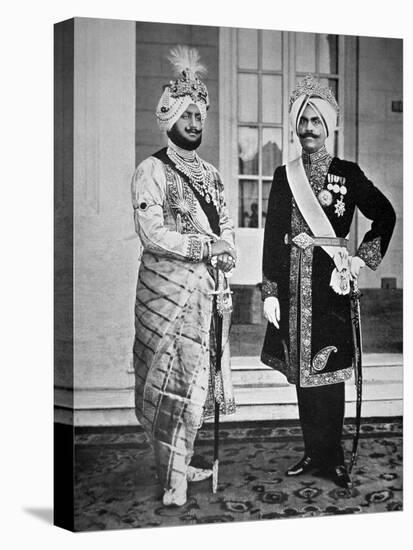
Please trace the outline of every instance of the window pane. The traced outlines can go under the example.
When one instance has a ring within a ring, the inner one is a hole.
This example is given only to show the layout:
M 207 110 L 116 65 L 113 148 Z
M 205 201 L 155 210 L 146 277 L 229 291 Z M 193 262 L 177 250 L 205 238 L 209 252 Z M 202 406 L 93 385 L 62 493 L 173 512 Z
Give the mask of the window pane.
M 265 227 L 265 223 L 268 210 L 268 202 L 272 181 L 266 180 L 268 181 L 263 181 L 262 186 L 262 226 Z
M 258 227 L 258 181 L 243 180 L 239 182 L 239 227 Z
M 281 128 L 264 128 L 262 136 L 262 171 L 264 176 L 272 176 L 276 167 L 282 165 L 282 132 Z
M 253 121 L 257 121 L 258 115 L 258 96 L 257 75 L 239 74 L 238 104 L 239 120 L 248 122 Z
M 238 63 L 240 68 L 247 69 L 258 69 L 258 31 L 253 29 L 238 29 Z
M 273 31 L 263 30 L 262 33 L 263 46 L 262 57 L 262 68 L 265 70 L 282 70 L 282 31 Z
M 263 101 L 262 106 L 263 112 L 262 117 L 264 122 L 282 123 L 282 76 L 263 75 L 262 80 L 262 87 Z
M 318 70 L 322 73 L 327 73 L 338 74 L 338 39 L 337 35 L 325 34 L 320 34 L 319 37 L 320 54 L 319 65 L 320 69 Z
M 316 68 L 315 61 L 315 35 L 310 33 L 296 33 L 296 72 L 315 72 Z
M 238 134 L 238 146 L 239 168 L 239 174 L 243 174 L 254 175 L 258 174 L 258 128 L 240 127 Z

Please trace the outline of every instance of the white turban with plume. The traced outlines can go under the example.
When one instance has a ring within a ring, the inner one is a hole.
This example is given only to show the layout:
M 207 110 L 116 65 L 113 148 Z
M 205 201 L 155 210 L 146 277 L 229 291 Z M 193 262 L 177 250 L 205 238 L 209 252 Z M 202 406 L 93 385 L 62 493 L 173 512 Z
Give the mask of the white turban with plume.
M 170 130 L 175 123 L 187 109 L 189 105 L 194 104 L 199 108 L 202 124 L 204 123 L 209 105 L 209 100 L 207 88 L 197 75 L 202 75 L 207 73 L 206 68 L 200 62 L 200 56 L 196 49 L 183 46 L 178 46 L 171 50 L 168 60 L 172 63 L 178 78 L 166 85 L 157 107 L 156 114 L 159 126 L 163 132 Z
M 331 89 L 325 86 L 323 86 L 310 75 L 307 75 L 302 81 L 298 83 L 291 95 L 289 108 L 291 125 L 298 136 L 298 127 L 300 119 L 306 107 L 310 105 L 319 117 L 323 125 L 327 138 L 333 139 L 335 130 L 338 122 L 339 108 L 335 98 Z

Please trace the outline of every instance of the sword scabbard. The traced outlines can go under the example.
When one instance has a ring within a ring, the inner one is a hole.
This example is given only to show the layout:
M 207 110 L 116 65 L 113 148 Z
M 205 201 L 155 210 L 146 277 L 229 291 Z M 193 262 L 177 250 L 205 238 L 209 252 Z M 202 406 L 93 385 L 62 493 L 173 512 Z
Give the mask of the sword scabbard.
M 351 282 L 351 315 L 354 350 L 354 363 L 356 394 L 356 418 L 355 433 L 353 439 L 353 443 L 349 471 L 351 473 L 357 458 L 357 451 L 360 432 L 361 418 L 362 392 L 362 341 L 361 330 L 360 307 L 360 299 L 361 293 L 358 288 L 357 279 L 356 279 Z

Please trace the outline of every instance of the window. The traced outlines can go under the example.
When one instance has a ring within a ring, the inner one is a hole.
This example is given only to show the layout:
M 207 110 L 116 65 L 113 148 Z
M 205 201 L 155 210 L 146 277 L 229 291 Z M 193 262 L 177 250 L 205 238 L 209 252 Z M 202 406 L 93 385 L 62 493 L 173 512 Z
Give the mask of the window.
M 322 84 L 331 88 L 339 104 L 342 101 L 339 95 L 341 91 L 339 69 L 339 38 L 337 35 L 308 33 L 292 33 L 295 40 L 295 69 L 296 81 L 301 80 L 306 74 L 310 73 L 314 75 Z M 338 154 L 340 131 L 338 127 L 334 141 L 334 154 Z
M 264 31 L 245 29 L 237 29 L 237 108 L 238 178 L 238 227 L 259 228 L 265 224 L 268 200 L 273 172 L 278 165 L 282 164 L 283 122 L 284 115 L 283 92 L 284 69 L 283 64 L 283 33 L 278 31 Z
M 336 35 L 286 32 L 269 30 L 243 29 L 222 29 L 220 46 L 221 58 L 221 73 L 225 81 L 221 101 L 221 134 L 220 155 L 223 164 L 220 168 L 230 182 L 232 196 L 230 202 L 239 228 L 262 229 L 265 224 L 270 188 L 275 168 L 300 154 L 299 145 L 290 128 L 288 116 L 289 96 L 297 81 L 310 72 L 323 83 L 331 87 L 339 102 L 342 91 L 341 83 L 343 38 Z M 336 131 L 335 152 L 341 149 L 341 127 Z M 237 151 L 231 145 L 235 140 Z

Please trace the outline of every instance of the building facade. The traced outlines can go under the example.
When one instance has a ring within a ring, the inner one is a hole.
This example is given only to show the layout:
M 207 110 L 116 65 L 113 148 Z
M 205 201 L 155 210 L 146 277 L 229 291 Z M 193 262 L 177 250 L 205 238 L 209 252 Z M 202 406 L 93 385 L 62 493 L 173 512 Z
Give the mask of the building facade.
M 396 39 L 183 25 L 78 18 L 56 25 L 56 136 L 55 177 L 57 276 L 61 282 L 56 287 L 56 339 L 58 355 L 56 366 L 56 402 L 60 417 L 68 419 L 72 405 L 77 425 L 133 424 L 133 373 L 131 367 L 134 298 L 140 246 L 134 231 L 129 183 L 136 165 L 164 145 L 155 120 L 155 109 L 164 85 L 173 77 L 167 55 L 177 43 L 196 47 L 208 69 L 206 81 L 211 101 L 200 155 L 221 169 L 230 210 L 235 223 L 240 263 L 233 277 L 235 325 L 262 325 L 260 295 L 262 240 L 273 169 L 297 155 L 298 150 L 288 123 L 288 98 L 295 81 L 312 72 L 335 91 L 341 108 L 340 124 L 332 145 L 338 156 L 358 162 L 371 180 L 389 197 L 396 211 L 397 224 L 389 250 L 379 271 L 363 270 L 360 285 L 372 291 L 373 300 L 382 289 L 403 288 L 402 249 L 403 236 L 402 181 L 402 40 Z M 357 214 L 350 237 L 353 251 L 367 228 L 367 222 Z M 73 319 L 67 313 L 71 302 L 67 298 L 71 272 L 73 287 Z M 68 239 L 68 218 L 73 214 L 73 240 Z M 243 349 L 234 346 L 235 355 L 244 355 Z M 256 356 L 260 341 L 249 354 Z

